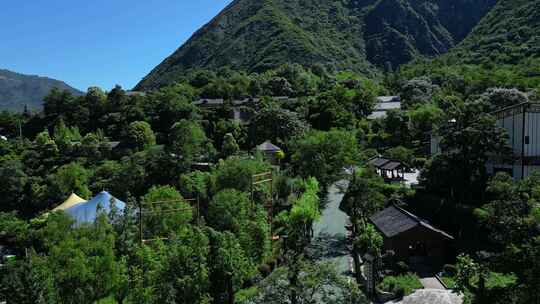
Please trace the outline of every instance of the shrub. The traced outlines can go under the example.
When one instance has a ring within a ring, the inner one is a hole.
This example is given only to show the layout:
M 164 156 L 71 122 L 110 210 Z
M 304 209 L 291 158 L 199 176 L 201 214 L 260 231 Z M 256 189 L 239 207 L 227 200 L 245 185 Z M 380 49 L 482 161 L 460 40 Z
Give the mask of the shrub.
M 455 265 L 447 264 L 446 263 L 443 267 L 443 272 L 447 275 L 452 277 L 456 275 L 457 271 L 457 269 Z
M 396 276 L 389 276 L 385 277 L 378 287 L 384 291 L 393 293 L 400 296 L 405 296 L 411 294 L 414 290 L 422 288 L 422 285 L 417 275 L 408 273 L 404 275 Z

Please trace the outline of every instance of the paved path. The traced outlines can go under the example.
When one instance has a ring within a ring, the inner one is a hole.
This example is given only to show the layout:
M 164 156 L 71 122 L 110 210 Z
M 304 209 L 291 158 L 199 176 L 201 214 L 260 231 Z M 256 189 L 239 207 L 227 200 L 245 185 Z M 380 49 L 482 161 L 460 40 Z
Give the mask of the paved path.
M 446 289 L 440 282 L 437 278 L 433 277 L 422 277 L 424 278 L 420 278 L 420 281 L 422 285 L 423 285 L 425 289 L 435 289 L 444 290 Z
M 430 289 L 421 289 L 416 291 L 412 294 L 403 298 L 402 300 L 389 302 L 386 304 L 462 304 L 463 302 L 462 296 L 458 294 L 448 290 Z
M 320 220 L 314 224 L 313 228 L 314 232 L 314 238 L 310 247 L 310 254 L 318 260 L 336 262 L 339 273 L 346 275 L 351 275 L 352 258 L 347 248 L 346 238 L 347 234 L 346 226 L 349 222 L 349 218 L 346 213 L 340 210 L 339 206 L 344 195 L 340 189 L 345 189 L 348 185 L 348 181 L 340 181 L 330 187 L 327 199 L 327 204 L 322 212 Z

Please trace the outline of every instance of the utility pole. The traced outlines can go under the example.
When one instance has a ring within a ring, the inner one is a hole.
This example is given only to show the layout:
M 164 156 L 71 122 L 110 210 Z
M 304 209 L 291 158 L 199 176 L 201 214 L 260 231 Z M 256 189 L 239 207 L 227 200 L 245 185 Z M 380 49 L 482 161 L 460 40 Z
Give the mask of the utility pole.
M 19 138 L 22 142 L 22 123 L 20 117 L 18 121 L 19 134 Z
M 263 173 L 252 175 L 250 189 L 251 187 L 251 210 L 254 215 L 255 207 L 254 197 L 255 187 L 258 185 L 265 184 L 269 184 L 270 198 L 266 203 L 265 206 L 267 209 L 268 215 L 267 215 L 270 228 L 270 239 L 273 240 L 273 199 L 274 201 L 273 192 L 273 171 L 269 171 Z
M 139 201 L 139 234 L 140 244 L 142 247 L 143 241 L 143 222 L 142 215 L 143 211 L 142 206 L 142 201 Z

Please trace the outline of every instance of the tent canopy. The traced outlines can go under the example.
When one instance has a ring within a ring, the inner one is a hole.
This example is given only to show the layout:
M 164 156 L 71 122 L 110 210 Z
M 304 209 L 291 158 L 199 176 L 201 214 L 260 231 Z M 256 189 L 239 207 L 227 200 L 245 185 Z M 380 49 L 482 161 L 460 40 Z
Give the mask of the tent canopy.
M 108 215 L 111 212 L 112 202 L 118 210 L 118 211 L 122 212 L 125 207 L 125 203 L 115 198 L 107 192 L 103 191 L 94 197 L 90 200 L 86 202 L 78 204 L 64 211 L 73 217 L 76 222 L 76 225 L 80 225 L 84 223 L 90 223 L 94 222 L 97 217 L 98 207 L 99 205 L 101 211 Z
M 73 193 L 64 201 L 64 202 L 60 204 L 51 211 L 56 211 L 65 210 L 74 206 L 81 203 L 86 202 L 86 200 L 78 196 L 77 194 Z

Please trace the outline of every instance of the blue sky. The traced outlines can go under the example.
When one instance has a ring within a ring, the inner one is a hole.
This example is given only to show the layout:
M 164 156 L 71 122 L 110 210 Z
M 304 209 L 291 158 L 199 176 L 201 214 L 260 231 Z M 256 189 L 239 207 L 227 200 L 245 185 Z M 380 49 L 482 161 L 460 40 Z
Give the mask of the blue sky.
M 223 9 L 232 0 L 57 0 L 2 0 L 0 12 L 0 67 L 21 73 L 46 76 L 64 81 L 76 88 L 84 91 L 90 86 L 99 86 L 109 91 L 116 83 L 127 89 L 131 88 L 154 67 L 173 52 L 197 30 Z

